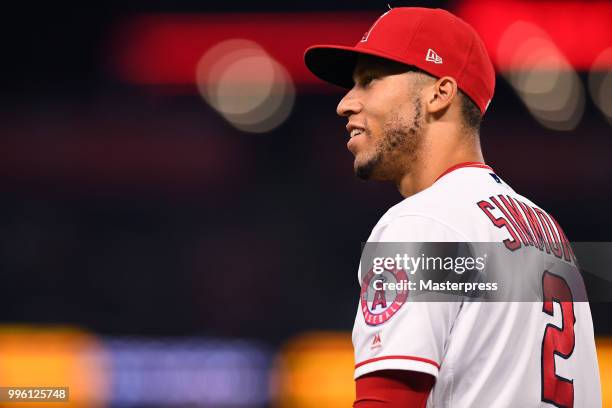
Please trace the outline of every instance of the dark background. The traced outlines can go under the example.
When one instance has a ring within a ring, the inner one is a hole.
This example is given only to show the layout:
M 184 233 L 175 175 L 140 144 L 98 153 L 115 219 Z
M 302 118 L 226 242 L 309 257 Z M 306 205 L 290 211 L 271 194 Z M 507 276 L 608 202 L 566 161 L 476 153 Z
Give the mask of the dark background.
M 351 155 L 346 149 L 345 121 L 334 116 L 341 93 L 299 92 L 290 119 L 272 132 L 255 135 L 233 129 L 197 95 L 164 95 L 121 82 L 108 68 L 108 35 L 116 21 L 134 14 L 151 12 L 306 11 L 356 10 L 355 2 L 298 1 L 288 2 L 258 1 L 205 2 L 177 0 L 70 4 L 66 3 L 12 5 L 4 10 L 0 34 L 2 61 L 0 104 L 0 151 L 6 146 L 0 165 L 0 267 L 4 289 L 0 302 L 0 320 L 9 323 L 59 323 L 79 326 L 103 335 L 254 337 L 276 347 L 295 333 L 316 329 L 351 330 L 358 290 L 356 270 L 361 245 L 379 217 L 402 198 L 391 184 L 364 183 L 353 177 Z M 609 241 L 612 220 L 606 215 L 612 202 L 611 166 L 612 128 L 589 98 L 580 126 L 569 132 L 546 130 L 533 119 L 505 80 L 498 77 L 495 97 L 481 130 L 485 159 L 511 186 L 557 217 L 571 241 Z M 593 304 L 594 323 L 597 334 L 611 334 L 610 305 Z M 359 10 L 371 10 L 374 17 L 387 8 L 386 2 L 359 2 Z M 410 2 L 452 8 L 453 2 Z M 142 159 L 143 148 L 158 161 Z

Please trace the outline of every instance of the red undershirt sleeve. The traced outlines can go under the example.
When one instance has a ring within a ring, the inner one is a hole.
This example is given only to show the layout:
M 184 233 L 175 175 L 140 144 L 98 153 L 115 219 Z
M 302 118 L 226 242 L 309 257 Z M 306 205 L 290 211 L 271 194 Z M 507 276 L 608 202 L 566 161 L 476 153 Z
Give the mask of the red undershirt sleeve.
M 353 405 L 354 408 L 425 408 L 429 394 L 435 382 L 435 378 L 431 375 L 424 373 L 414 371 L 402 370 L 380 370 L 362 376 L 356 379 L 356 399 Z

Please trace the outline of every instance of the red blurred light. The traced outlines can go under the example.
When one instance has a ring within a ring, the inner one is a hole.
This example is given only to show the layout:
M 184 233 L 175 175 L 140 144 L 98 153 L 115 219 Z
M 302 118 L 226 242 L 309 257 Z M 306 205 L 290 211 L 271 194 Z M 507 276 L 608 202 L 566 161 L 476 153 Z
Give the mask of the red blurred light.
M 500 70 L 513 70 L 517 61 L 498 59 L 497 50 L 501 37 L 510 25 L 518 21 L 524 21 L 540 27 L 548 34 L 561 52 L 576 70 L 589 70 L 598 55 L 612 44 L 612 2 L 606 1 L 587 2 L 583 1 L 545 1 L 467 0 L 459 3 L 456 12 L 459 16 L 472 25 L 481 36 L 496 67 Z
M 296 83 L 320 85 L 320 81 L 307 70 L 303 62 L 303 53 L 308 46 L 314 43 L 339 42 L 353 45 L 368 28 L 377 13 L 280 13 L 274 14 L 145 15 L 139 16 L 121 23 L 113 38 L 114 67 L 120 78 L 131 83 L 147 85 L 194 85 L 196 64 L 208 49 L 222 41 L 235 38 L 246 39 L 257 42 L 274 58 L 287 68 Z
M 210 48 L 223 40 L 239 38 L 257 42 L 273 57 L 286 67 L 296 84 L 319 88 L 324 85 L 305 68 L 303 61 L 303 52 L 310 45 L 317 43 L 333 43 L 354 45 L 380 13 L 374 12 L 358 12 L 334 13 L 283 13 L 257 14 L 235 13 L 197 15 L 193 14 L 160 14 L 136 16 L 119 24 L 111 39 L 112 65 L 119 78 L 127 82 L 142 85 L 162 85 L 195 92 L 195 69 L 200 58 Z M 513 62 L 497 58 L 497 48 L 504 31 L 513 23 L 520 20 L 532 23 L 546 31 L 574 68 L 588 71 L 598 54 L 612 45 L 612 2 L 548 1 L 539 2 L 527 1 L 467 0 L 458 4 L 456 13 L 473 25 L 482 37 L 498 70 L 513 70 Z

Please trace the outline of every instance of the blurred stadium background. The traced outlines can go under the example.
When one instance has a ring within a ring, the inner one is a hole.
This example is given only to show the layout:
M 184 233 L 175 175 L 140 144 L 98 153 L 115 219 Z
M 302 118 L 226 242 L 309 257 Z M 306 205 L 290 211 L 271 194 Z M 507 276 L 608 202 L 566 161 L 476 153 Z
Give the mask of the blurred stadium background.
M 0 302 L 0 386 L 71 386 L 71 407 L 347 407 L 353 399 L 351 331 L 359 289 L 355 275 L 361 244 L 380 215 L 401 199 L 393 186 L 360 182 L 352 176 L 350 152 L 346 151 L 345 121 L 334 116 L 342 90 L 319 83 L 302 65 L 305 46 L 322 42 L 355 43 L 387 5 L 387 1 L 230 1 L 157 0 L 74 4 L 50 3 L 6 6 L 1 30 L 2 67 L 0 103 L 0 263 L 4 290 Z M 612 163 L 612 1 L 434 1 L 388 3 L 392 6 L 421 5 L 448 8 L 472 24 L 483 37 L 498 72 L 496 94 L 481 131 L 486 160 L 514 187 L 556 216 L 572 241 L 611 241 Z M 612 406 L 612 306 L 592 304 L 606 405 Z

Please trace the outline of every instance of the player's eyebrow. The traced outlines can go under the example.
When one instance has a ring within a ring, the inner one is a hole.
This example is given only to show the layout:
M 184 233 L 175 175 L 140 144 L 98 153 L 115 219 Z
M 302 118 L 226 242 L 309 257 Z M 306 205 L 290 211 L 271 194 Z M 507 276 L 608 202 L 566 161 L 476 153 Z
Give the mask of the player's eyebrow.
M 382 69 L 373 64 L 369 64 L 365 65 L 356 67 L 353 74 L 353 79 L 354 83 L 358 83 L 360 79 L 361 79 L 369 75 L 380 75 Z
M 354 83 L 358 83 L 360 79 L 364 77 L 365 75 L 366 74 L 362 71 L 363 72 L 356 72 L 354 73 L 352 78 Z
M 377 74 L 382 70 L 384 66 L 378 58 L 372 56 L 364 55 L 358 57 L 355 67 L 353 71 L 353 79 L 354 83 L 358 83 L 359 80 L 368 75 Z
M 379 59 L 375 57 L 366 57 L 359 60 L 353 72 L 353 79 L 354 83 L 358 83 L 358 80 L 369 75 L 378 77 L 383 76 L 399 74 L 405 72 L 412 71 L 411 67 L 400 63 Z

